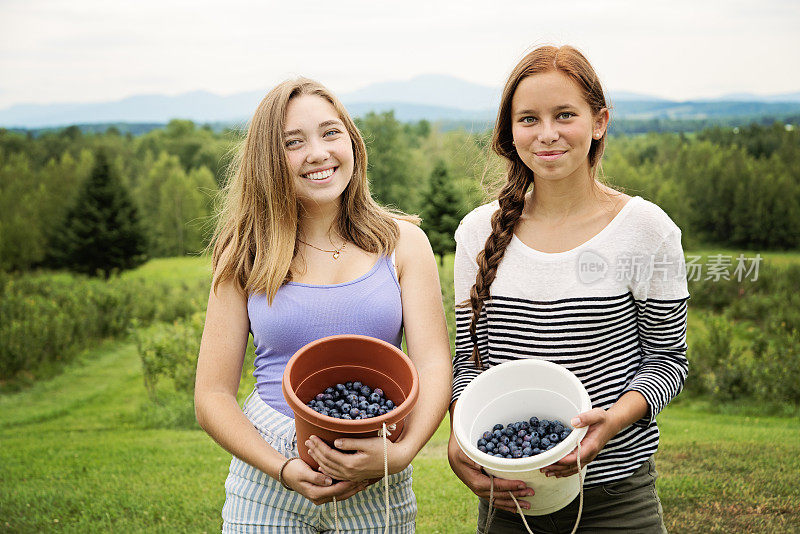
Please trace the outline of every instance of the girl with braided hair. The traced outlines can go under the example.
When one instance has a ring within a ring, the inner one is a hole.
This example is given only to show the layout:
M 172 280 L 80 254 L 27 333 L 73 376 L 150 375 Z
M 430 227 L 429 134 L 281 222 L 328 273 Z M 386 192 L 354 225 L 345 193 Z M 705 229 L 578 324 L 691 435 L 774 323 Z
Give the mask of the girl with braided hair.
M 510 74 L 503 92 L 490 148 L 506 162 L 506 180 L 495 201 L 479 207 L 466 216 L 456 232 L 455 289 L 457 334 L 451 413 L 464 387 L 484 369 L 519 358 L 542 358 L 566 367 L 582 381 L 595 407 L 571 420 L 572 427 L 589 427 L 580 447 L 580 464 L 587 467 L 580 531 L 664 532 L 662 510 L 654 485 L 656 474 L 653 458 L 660 437 L 655 417 L 681 389 L 688 371 L 685 340 L 688 296 L 680 230 L 659 207 L 639 197 L 630 197 L 597 180 L 610 115 L 601 84 L 587 59 L 576 48 L 543 46 L 527 54 Z M 494 507 L 499 509 L 491 522 L 491 532 L 526 532 L 512 498 L 532 495 L 534 490 L 518 480 L 493 479 Z M 453 471 L 480 499 L 478 525 L 486 524 L 491 480 L 461 451 L 452 433 L 447 454 Z M 579 499 L 551 515 L 525 517 L 529 527 L 536 532 L 569 532 L 576 519 Z M 564 477 L 577 474 L 577 450 L 542 471 L 549 476 Z

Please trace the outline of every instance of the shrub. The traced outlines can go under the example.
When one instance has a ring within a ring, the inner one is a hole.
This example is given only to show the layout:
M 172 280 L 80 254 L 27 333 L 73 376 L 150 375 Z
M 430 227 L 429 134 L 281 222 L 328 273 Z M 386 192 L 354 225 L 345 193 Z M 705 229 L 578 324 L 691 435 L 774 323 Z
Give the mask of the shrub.
M 125 335 L 132 324 L 146 325 L 156 321 L 171 321 L 203 309 L 208 282 L 204 279 L 175 285 L 171 282 L 140 279 L 112 279 L 108 281 L 61 273 L 42 273 L 44 274 L 0 275 L 0 339 L 4 340 L 0 348 L 0 380 L 7 381 L 23 373 L 33 373 L 44 367 L 69 361 L 93 342 L 103 338 Z

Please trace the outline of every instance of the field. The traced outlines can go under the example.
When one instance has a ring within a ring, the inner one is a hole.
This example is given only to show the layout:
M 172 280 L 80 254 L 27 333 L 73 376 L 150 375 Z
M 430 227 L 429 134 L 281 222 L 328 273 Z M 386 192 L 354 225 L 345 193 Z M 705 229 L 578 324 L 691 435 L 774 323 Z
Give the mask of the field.
M 148 422 L 149 406 L 136 347 L 129 339 L 107 340 L 80 355 L 57 376 L 34 384 L 25 390 L 0 396 L 0 531 L 23 532 L 219 532 L 224 481 L 230 456 L 198 428 L 181 430 L 154 428 Z M 700 402 L 681 400 L 668 407 L 659 417 L 663 437 L 657 459 L 659 474 L 658 487 L 670 532 L 800 532 L 800 418 L 725 414 Z M 415 461 L 415 489 L 419 504 L 418 531 L 422 533 L 475 532 L 476 499 L 452 474 L 446 460 L 447 418 Z M 208 277 L 208 266 L 200 259 L 155 261 L 128 275 L 158 278 Z M 243 396 L 252 389 L 252 378 L 243 381 L 239 394 Z M 758 414 L 758 406 L 749 406 L 746 413 Z

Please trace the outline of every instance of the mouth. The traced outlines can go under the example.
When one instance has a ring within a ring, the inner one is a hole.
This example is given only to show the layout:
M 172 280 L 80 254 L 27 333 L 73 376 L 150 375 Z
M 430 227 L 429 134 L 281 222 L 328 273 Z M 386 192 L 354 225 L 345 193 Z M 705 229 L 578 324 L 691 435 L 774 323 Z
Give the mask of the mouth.
M 331 177 L 338 168 L 339 167 L 331 167 L 326 169 L 314 171 L 300 175 L 304 178 L 314 181 L 323 181 Z
M 543 151 L 541 152 L 536 152 L 535 155 L 541 159 L 548 161 L 553 161 L 558 159 L 565 154 L 566 151 Z

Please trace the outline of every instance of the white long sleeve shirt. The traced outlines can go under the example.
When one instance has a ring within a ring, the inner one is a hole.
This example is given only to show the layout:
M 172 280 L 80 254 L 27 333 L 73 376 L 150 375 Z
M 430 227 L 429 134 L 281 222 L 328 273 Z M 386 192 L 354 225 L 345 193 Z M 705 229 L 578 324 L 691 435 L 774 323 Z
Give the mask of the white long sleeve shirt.
M 608 408 L 627 391 L 638 391 L 647 399 L 649 415 L 613 437 L 587 469 L 586 485 L 592 486 L 627 477 L 656 451 L 660 434 L 654 418 L 682 388 L 689 367 L 686 358 L 687 284 L 680 230 L 659 207 L 639 197 L 633 197 L 601 232 L 572 250 L 548 254 L 528 247 L 514 235 L 500 264 L 477 325 L 477 337 L 484 369 L 517 358 L 541 358 L 564 366 L 579 378 L 590 395 L 593 407 Z M 496 202 L 478 207 L 465 217 L 456 232 L 455 281 L 455 305 L 467 301 L 478 271 L 476 259 L 491 231 L 490 217 L 499 208 Z M 466 385 L 481 372 L 471 361 L 473 342 L 469 333 L 471 307 L 456 307 L 457 336 L 454 363 L 453 400 L 457 400 Z

